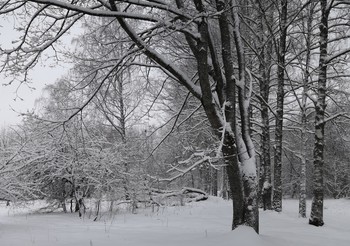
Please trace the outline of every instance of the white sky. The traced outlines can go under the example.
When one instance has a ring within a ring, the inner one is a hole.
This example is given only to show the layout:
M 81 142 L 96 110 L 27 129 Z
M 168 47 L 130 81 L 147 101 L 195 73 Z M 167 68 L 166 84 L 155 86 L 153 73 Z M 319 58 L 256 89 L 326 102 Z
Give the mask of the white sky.
M 32 81 L 30 87 L 24 84 L 19 87 L 18 84 L 14 84 L 3 86 L 10 81 L 9 78 L 5 78 L 4 75 L 0 74 L 0 128 L 20 123 L 22 118 L 19 115 L 35 108 L 35 100 L 39 98 L 42 94 L 42 90 L 45 86 L 45 85 L 53 83 L 67 72 L 68 68 L 62 68 L 68 64 L 55 65 L 55 63 L 49 61 L 50 64 L 44 64 L 42 60 L 34 70 L 30 71 L 29 76 Z M 2 47 L 9 48 L 12 46 L 12 42 L 19 34 L 14 31 L 14 20 L 8 19 L 0 18 L 0 43 Z M 70 38 L 67 38 L 65 42 L 70 43 Z
M 65 73 L 65 69 L 58 67 L 54 68 L 46 67 L 38 67 L 31 73 L 33 82 L 34 83 L 30 85 L 35 89 L 33 89 L 26 85 L 21 85 L 18 89 L 18 84 L 14 84 L 6 86 L 2 85 L 7 79 L 0 75 L 1 84 L 0 91 L 0 127 L 12 125 L 16 124 L 21 122 L 21 117 L 19 117 L 19 113 L 25 113 L 32 110 L 35 106 L 35 100 L 39 98 L 42 94 L 42 90 L 46 85 L 54 82 L 61 76 Z

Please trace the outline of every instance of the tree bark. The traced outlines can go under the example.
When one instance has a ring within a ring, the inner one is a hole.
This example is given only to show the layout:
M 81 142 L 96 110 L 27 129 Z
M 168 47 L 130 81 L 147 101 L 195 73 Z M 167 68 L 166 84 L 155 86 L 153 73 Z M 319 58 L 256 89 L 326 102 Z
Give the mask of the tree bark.
M 280 212 L 282 211 L 282 151 L 283 129 L 283 117 L 284 95 L 284 86 L 285 64 L 286 43 L 287 31 L 287 15 L 288 5 L 287 7 L 288 0 L 282 0 L 281 3 L 280 26 L 280 41 L 278 49 L 278 59 L 277 78 L 278 82 L 277 95 L 277 101 L 275 135 L 275 142 L 274 165 L 273 202 L 273 206 L 275 211 Z
M 323 177 L 324 155 L 324 132 L 325 124 L 324 120 L 325 116 L 326 100 L 325 102 L 326 96 L 327 68 L 327 57 L 328 49 L 327 51 L 328 33 L 328 23 L 329 9 L 327 9 L 327 0 L 320 0 L 321 6 L 321 20 L 319 28 L 320 28 L 320 46 L 319 69 L 317 101 L 315 109 L 316 113 L 315 120 L 315 134 L 314 157 L 314 166 L 313 189 L 313 196 L 310 219 L 309 220 L 309 224 L 317 226 L 321 226 L 324 225 L 323 216 L 323 210 L 324 190 Z
M 230 193 L 233 203 L 233 217 L 232 230 L 236 228 L 240 225 L 244 224 L 244 204 L 243 189 L 242 184 L 241 173 L 237 156 L 237 152 L 235 140 L 229 133 L 225 133 L 224 141 L 224 145 L 222 150 L 226 167 L 229 183 L 231 194 Z
M 240 20 L 236 1 L 231 1 L 231 9 L 233 24 L 233 35 L 235 43 L 238 63 L 238 80 L 235 82 L 238 89 L 238 105 L 241 124 L 235 128 L 237 147 L 237 155 L 241 166 L 241 170 L 243 186 L 244 206 L 243 210 L 244 214 L 245 223 L 254 229 L 259 234 L 259 222 L 258 199 L 258 182 L 256 166 L 255 149 L 251 138 L 250 127 L 250 104 L 252 85 L 252 81 L 247 81 L 246 76 L 246 67 L 243 41 L 241 34 L 242 30 L 240 27 Z
M 231 31 L 229 24 L 229 19 L 230 17 L 225 9 L 229 7 L 228 1 L 225 2 L 217 0 L 217 11 L 224 11 L 219 17 L 219 24 L 220 28 L 223 62 L 225 73 L 226 87 L 226 104 L 224 105 L 226 122 L 230 125 L 225 126 L 231 128 L 231 133 L 225 131 L 224 140 L 224 144 L 222 150 L 224 158 L 233 204 L 233 218 L 232 229 L 234 229 L 238 226 L 244 224 L 244 196 L 242 184 L 241 172 L 238 160 L 237 153 L 236 142 L 233 133 L 236 127 L 236 85 L 234 79 L 233 60 L 231 42 L 232 42 L 230 33 Z

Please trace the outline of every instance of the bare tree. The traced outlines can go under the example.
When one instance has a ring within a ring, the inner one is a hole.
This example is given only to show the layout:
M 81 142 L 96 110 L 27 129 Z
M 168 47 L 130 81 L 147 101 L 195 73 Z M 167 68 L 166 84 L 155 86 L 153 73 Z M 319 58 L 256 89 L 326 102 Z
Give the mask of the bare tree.
M 306 48 L 305 61 L 305 65 L 303 79 L 303 88 L 301 104 L 301 128 L 302 126 L 301 135 L 301 141 L 302 145 L 301 156 L 300 179 L 299 184 L 299 216 L 305 219 L 306 215 L 306 176 L 307 144 L 307 106 L 308 108 L 307 101 L 308 97 L 307 95 L 309 88 L 310 72 L 311 46 L 313 22 L 314 14 L 315 4 L 311 4 L 308 8 L 307 18 L 305 30 L 306 36 L 306 40 L 305 44 Z
M 271 80 L 271 70 L 273 63 L 273 34 L 271 31 L 273 28 L 274 14 L 275 10 L 274 5 L 267 1 L 258 1 L 259 9 L 258 19 L 259 21 L 257 33 L 259 34 L 258 45 L 257 49 L 259 52 L 259 72 L 260 76 L 259 83 L 260 94 L 258 98 L 260 102 L 261 118 L 261 150 L 262 148 L 261 159 L 260 185 L 263 207 L 265 209 L 272 210 L 272 202 L 271 157 L 270 120 L 270 107 L 269 103 Z
M 199 0 L 187 1 L 177 0 L 176 5 L 163 1 L 135 1 L 131 0 L 121 1 L 82 1 L 68 2 L 52 0 L 35 0 L 33 1 L 2 2 L 1 13 L 18 14 L 26 23 L 23 28 L 24 34 L 18 44 L 11 50 L 2 51 L 5 61 L 2 67 L 4 72 L 11 73 L 22 71 L 26 80 L 26 71 L 34 66 L 39 56 L 49 48 L 55 48 L 57 40 L 61 37 L 79 21 L 85 15 L 103 17 L 118 22 L 133 43 L 130 48 L 139 50 L 153 62 L 155 68 L 164 72 L 186 88 L 191 93 L 200 100 L 215 134 L 220 138 L 224 138 L 222 150 L 227 167 L 234 207 L 233 229 L 243 224 L 253 227 L 258 232 L 257 182 L 254 146 L 250 138 L 249 121 L 249 106 L 252 80 L 245 65 L 245 55 L 240 30 L 240 20 L 239 13 L 241 9 L 237 3 L 231 0 L 219 1 L 215 4 Z M 183 35 L 194 59 L 197 64 L 197 70 L 195 74 L 187 74 L 182 71 L 170 54 L 166 56 L 159 54 L 163 47 L 159 47 L 163 35 L 171 35 L 178 32 Z M 211 31 L 219 26 L 221 39 L 219 43 L 215 43 Z M 110 66 L 111 72 L 121 64 L 117 62 Z M 239 110 L 240 121 L 236 120 L 236 105 Z M 137 28 L 130 24 L 130 19 L 138 23 Z M 107 80 L 108 72 L 105 79 L 101 79 L 101 87 Z M 234 64 L 238 64 L 238 72 L 234 71 Z M 236 59 L 233 54 L 234 45 L 236 49 Z M 215 21 L 218 15 L 220 21 Z M 40 21 L 40 26 L 34 26 Z
M 279 212 L 282 211 L 282 153 L 283 131 L 283 118 L 284 96 L 285 65 L 286 43 L 287 35 L 288 1 L 286 0 L 281 0 L 280 21 L 280 42 L 279 42 L 277 59 L 278 59 L 277 77 L 278 81 L 277 96 L 276 121 L 275 139 L 274 166 L 273 206 L 275 211 Z

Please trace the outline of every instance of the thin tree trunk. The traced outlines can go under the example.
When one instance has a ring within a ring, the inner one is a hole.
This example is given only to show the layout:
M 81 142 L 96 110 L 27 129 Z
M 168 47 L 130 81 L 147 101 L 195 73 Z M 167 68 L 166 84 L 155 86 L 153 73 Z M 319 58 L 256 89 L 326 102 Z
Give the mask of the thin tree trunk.
M 304 105 L 304 100 L 306 103 L 306 99 L 303 97 L 306 97 L 305 92 L 304 90 L 302 101 L 303 105 L 302 112 L 302 122 L 301 143 L 302 147 L 301 152 L 301 165 L 300 169 L 299 190 L 299 216 L 303 218 L 306 218 L 306 145 L 307 147 L 306 125 L 307 121 L 306 116 L 306 111 Z
M 63 210 L 64 213 L 68 213 L 67 212 L 66 202 L 65 199 L 62 201 L 61 202 Z
M 218 170 L 212 167 L 210 167 L 211 173 L 211 193 L 213 196 L 217 196 L 218 194 Z
M 288 8 L 287 6 L 288 0 L 282 0 L 281 3 L 280 26 L 280 41 L 278 49 L 278 59 L 277 78 L 278 82 L 277 95 L 276 125 L 275 134 L 275 142 L 274 165 L 273 207 L 275 211 L 280 212 L 282 211 L 282 150 L 283 128 L 283 117 L 284 95 L 284 85 L 285 63 L 286 44 L 287 30 L 287 12 Z
M 99 199 L 96 203 L 96 212 L 94 221 L 96 221 L 99 215 L 100 210 L 101 200 Z
M 306 168 L 307 138 L 306 134 L 307 128 L 307 117 L 306 113 L 307 107 L 307 95 L 309 84 L 308 86 L 310 74 L 309 70 L 310 68 L 311 48 L 312 26 L 313 16 L 315 4 L 310 4 L 309 8 L 306 27 L 306 56 L 303 86 L 301 114 L 301 125 L 302 129 L 301 136 L 301 143 L 302 147 L 301 152 L 301 165 L 300 169 L 299 192 L 299 216 L 306 219 Z
M 323 177 L 324 155 L 324 131 L 325 125 L 324 121 L 326 102 L 325 103 L 326 95 L 327 69 L 327 63 L 326 59 L 327 57 L 328 27 L 328 19 L 329 11 L 327 8 L 327 0 L 320 0 L 321 6 L 321 22 L 319 27 L 320 29 L 320 48 L 319 67 L 319 71 L 317 101 L 315 109 L 316 113 L 315 120 L 315 134 L 314 157 L 314 167 L 313 190 L 313 198 L 310 217 L 309 224 L 317 226 L 321 226 L 324 224 L 323 217 L 323 210 L 324 190 Z
M 269 209 L 267 210 L 272 210 L 272 192 L 271 175 L 270 134 L 269 111 L 268 102 L 269 104 L 270 84 L 270 68 L 272 60 L 271 54 L 272 52 L 272 39 L 266 40 L 265 35 L 266 35 L 264 22 L 266 18 L 267 25 L 271 25 L 273 21 L 273 9 L 265 10 L 264 6 L 266 6 L 263 1 L 259 0 L 260 11 L 259 16 L 259 37 L 260 35 L 259 45 L 261 46 L 259 55 L 260 57 L 259 72 L 261 76 L 259 83 L 260 91 L 261 118 L 262 124 L 261 131 L 261 157 L 260 188 L 262 200 L 261 201 L 263 205 L 264 210 Z M 263 16 L 267 15 L 265 19 Z

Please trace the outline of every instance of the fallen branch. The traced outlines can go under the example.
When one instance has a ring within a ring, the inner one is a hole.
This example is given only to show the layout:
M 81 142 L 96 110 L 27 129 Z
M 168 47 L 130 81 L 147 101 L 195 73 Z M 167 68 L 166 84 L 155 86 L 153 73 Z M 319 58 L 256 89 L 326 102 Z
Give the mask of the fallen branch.
M 151 201 L 158 203 L 158 205 L 164 205 L 166 200 L 171 198 L 174 197 L 179 197 L 179 200 L 180 199 L 182 206 L 184 202 L 189 202 L 187 203 L 194 202 L 203 201 L 208 199 L 208 194 L 205 192 L 199 189 L 185 187 L 180 190 L 176 191 L 169 191 L 153 189 L 151 190 L 153 195 L 152 197 L 151 195 Z M 160 202 L 155 202 L 158 200 Z

